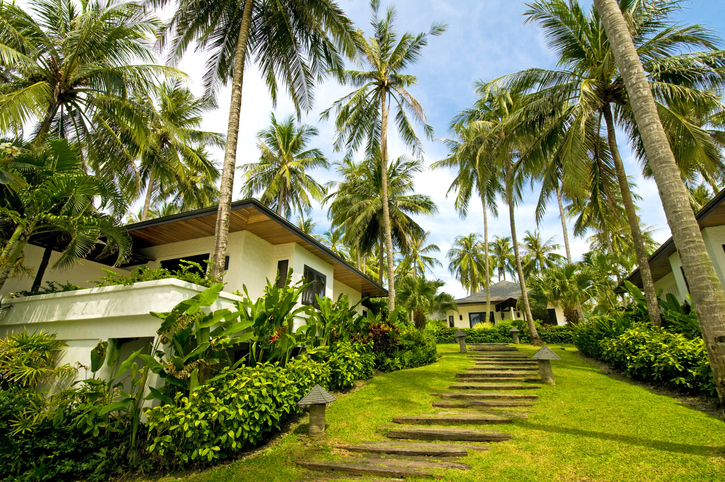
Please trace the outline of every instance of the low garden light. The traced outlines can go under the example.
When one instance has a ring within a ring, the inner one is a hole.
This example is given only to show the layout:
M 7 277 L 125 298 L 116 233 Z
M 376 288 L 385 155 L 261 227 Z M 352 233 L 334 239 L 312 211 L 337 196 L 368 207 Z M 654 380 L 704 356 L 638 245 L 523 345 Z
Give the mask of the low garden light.
M 539 370 L 542 382 L 551 385 L 555 385 L 555 383 L 551 366 L 550 361 L 555 360 L 560 360 L 562 359 L 558 356 L 546 346 L 544 346 L 531 357 L 537 360 L 539 365 Z
M 516 327 L 512 327 L 510 331 L 510 332 L 512 335 L 514 344 L 518 344 L 520 343 L 519 339 L 519 335 L 518 335 L 520 331 Z
M 315 438 L 323 437 L 325 432 L 325 412 L 327 404 L 334 402 L 337 399 L 318 384 L 298 402 L 298 406 L 308 406 L 309 414 L 309 436 Z
M 460 329 L 455 333 L 454 338 L 458 341 L 460 348 L 460 353 L 467 353 L 466 343 L 466 339 L 467 335 L 463 330 Z

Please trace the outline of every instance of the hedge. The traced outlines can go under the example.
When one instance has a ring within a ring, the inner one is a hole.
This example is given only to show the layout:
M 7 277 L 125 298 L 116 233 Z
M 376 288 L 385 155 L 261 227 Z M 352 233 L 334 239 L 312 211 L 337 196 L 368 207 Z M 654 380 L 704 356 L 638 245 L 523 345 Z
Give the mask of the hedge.
M 490 328 L 465 328 L 461 329 L 467 334 L 466 342 L 475 344 L 478 343 L 512 343 L 513 340 L 510 331 L 513 325 L 509 322 L 500 322 Z M 537 326 L 537 332 L 544 343 L 551 344 L 573 344 L 573 334 L 572 329 L 567 325 L 562 326 Z M 444 344 L 456 344 L 457 342 L 454 336 L 459 328 L 442 328 L 437 332 L 436 337 L 437 343 Z M 531 340 L 528 330 L 525 326 L 521 326 L 519 336 L 521 343 L 527 343 Z

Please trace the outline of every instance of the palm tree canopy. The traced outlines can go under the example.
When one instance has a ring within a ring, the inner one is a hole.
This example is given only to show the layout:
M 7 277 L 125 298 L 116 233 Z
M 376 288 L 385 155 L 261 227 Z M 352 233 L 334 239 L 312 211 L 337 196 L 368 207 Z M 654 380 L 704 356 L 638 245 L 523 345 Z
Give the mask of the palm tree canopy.
M 495 236 L 489 247 L 492 257 L 492 269 L 495 269 L 498 275 L 499 281 L 506 279 L 506 275 L 508 272 L 513 278 L 516 274 L 516 271 L 514 255 L 510 237 L 501 237 Z
M 540 234 L 537 230 L 533 233 L 527 230 L 524 239 L 524 248 L 526 252 L 523 259 L 524 267 L 524 273 L 526 277 L 532 274 L 537 274 L 542 275 L 546 270 L 554 267 L 560 264 L 564 261 L 564 257 L 554 251 L 560 249 L 561 245 L 553 243 L 553 237 L 543 241 Z
M 258 195 L 261 202 L 285 217 L 289 217 L 293 211 L 300 213 L 307 212 L 311 209 L 313 199 L 322 202 L 327 190 L 309 175 L 308 171 L 317 167 L 328 168 L 329 165 L 321 150 L 316 148 L 308 149 L 307 145 L 318 133 L 317 129 L 308 125 L 296 125 L 294 118 L 290 116 L 281 122 L 277 122 L 275 115 L 271 114 L 270 127 L 259 132 L 257 145 L 261 153 L 259 163 L 240 166 L 243 176 L 242 196 L 247 197 Z
M 480 290 L 483 286 L 485 282 L 484 246 L 480 239 L 480 235 L 476 233 L 470 233 L 469 235 L 463 236 L 457 236 L 454 240 L 453 245 L 446 255 L 449 260 L 448 269 L 468 292 L 472 294 Z
M 440 252 L 440 248 L 435 244 L 426 244 L 427 240 L 430 235 L 430 231 L 424 233 L 422 237 L 411 236 L 409 251 L 404 253 L 402 258 L 395 270 L 408 274 L 410 274 L 414 277 L 424 277 L 426 270 L 432 270 L 436 266 L 441 266 L 440 261 L 436 258 L 428 255 L 435 252 Z

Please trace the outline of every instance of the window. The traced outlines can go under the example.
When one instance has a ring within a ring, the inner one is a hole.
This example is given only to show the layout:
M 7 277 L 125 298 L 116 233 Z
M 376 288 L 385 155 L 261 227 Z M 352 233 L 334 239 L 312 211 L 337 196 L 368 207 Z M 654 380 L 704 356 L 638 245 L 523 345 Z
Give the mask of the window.
M 318 309 L 319 307 L 315 294 L 321 298 L 325 296 L 326 282 L 326 276 L 320 273 L 306 265 L 304 267 L 304 283 L 311 283 L 307 286 L 302 294 L 302 299 L 301 301 L 303 305 L 311 305 Z
M 204 254 L 194 255 L 171 259 L 161 261 L 160 265 L 161 267 L 170 271 L 177 271 L 181 269 L 182 261 L 187 261 L 197 263 L 202 267 L 205 272 L 207 265 L 206 261 L 208 261 L 210 257 L 209 252 Z M 225 256 L 225 261 L 224 270 L 228 270 L 229 266 L 229 256 Z M 190 267 L 189 272 L 198 272 L 197 267 Z
M 277 268 L 277 278 L 276 287 L 280 288 L 284 287 L 286 284 L 289 272 L 289 260 L 279 260 Z
M 485 312 L 476 312 L 474 313 L 469 313 L 469 317 L 470 327 L 472 328 L 478 323 L 483 323 L 484 319 Z M 489 316 L 488 321 L 495 324 L 494 312 L 490 312 Z
M 449 327 L 452 328 L 454 327 L 454 317 L 453 315 L 449 315 L 449 320 L 448 318 L 449 323 Z

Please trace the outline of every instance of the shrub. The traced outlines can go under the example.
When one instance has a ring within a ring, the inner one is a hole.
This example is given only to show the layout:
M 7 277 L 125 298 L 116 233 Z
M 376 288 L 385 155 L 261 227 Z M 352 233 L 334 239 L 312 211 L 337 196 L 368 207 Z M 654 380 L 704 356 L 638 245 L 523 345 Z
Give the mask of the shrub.
M 298 387 L 301 393 L 306 394 L 317 384 L 328 390 L 332 390 L 332 375 L 330 365 L 323 361 L 317 361 L 304 354 L 290 361 L 285 367 L 289 377 Z
M 356 380 L 368 379 L 372 376 L 375 365 L 375 358 L 369 345 L 364 345 L 360 343 L 340 342 L 335 345 L 331 353 L 328 361 L 331 372 L 331 389 L 346 390 L 352 388 Z
M 619 314 L 612 316 L 606 316 L 592 317 L 589 322 L 575 325 L 573 329 L 573 341 L 578 350 L 587 357 L 598 359 L 602 359 L 602 348 L 601 344 L 602 340 L 619 336 L 629 329 L 635 322 L 629 317 L 623 314 Z
M 41 287 L 34 291 L 28 290 L 19 291 L 13 295 L 21 297 L 49 294 L 72 291 L 83 289 L 81 287 L 73 284 L 68 281 L 65 283 L 57 283 L 52 281 L 48 281 L 44 284 L 48 285 L 45 287 Z
M 182 260 L 180 269 L 171 271 L 161 267 L 153 269 L 145 267 L 139 267 L 133 270 L 127 275 L 118 274 L 109 270 L 105 269 L 106 275 L 98 278 L 101 281 L 88 281 L 100 287 L 119 285 L 129 286 L 139 282 L 152 281 L 173 278 L 203 286 L 209 287 L 222 282 L 221 278 L 208 277 L 205 269 L 198 263 Z
M 436 340 L 434 336 L 417 329 L 413 329 L 402 331 L 399 336 L 397 344 L 389 355 L 378 356 L 377 365 L 381 371 L 388 372 L 396 370 L 421 366 L 435 362 L 437 358 Z
M 42 331 L 30 334 L 26 330 L 9 334 L 6 338 L 0 338 L 0 384 L 9 383 L 16 384 L 28 388 L 34 388 L 38 383 L 50 381 L 57 377 L 68 378 L 75 374 L 75 369 L 67 364 L 61 367 L 56 366 L 56 358 L 67 346 L 65 342 L 56 339 L 55 334 L 49 334 Z
M 646 324 L 638 323 L 620 335 L 614 338 L 606 338 L 600 342 L 603 360 L 633 379 L 662 384 L 666 386 L 691 392 L 702 392 L 712 396 L 716 394 L 714 379 L 709 365 L 704 343 L 702 339 L 691 340 L 681 334 L 668 333 L 665 329 Z
M 557 326 L 559 325 L 550 326 L 544 325 L 537 329 L 540 337 L 543 342 L 549 344 L 573 344 L 573 332 L 572 325 L 565 325 Z

